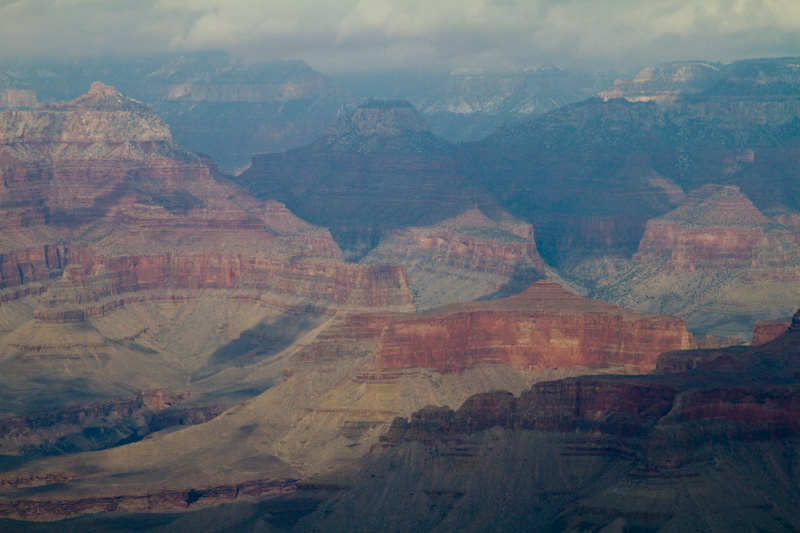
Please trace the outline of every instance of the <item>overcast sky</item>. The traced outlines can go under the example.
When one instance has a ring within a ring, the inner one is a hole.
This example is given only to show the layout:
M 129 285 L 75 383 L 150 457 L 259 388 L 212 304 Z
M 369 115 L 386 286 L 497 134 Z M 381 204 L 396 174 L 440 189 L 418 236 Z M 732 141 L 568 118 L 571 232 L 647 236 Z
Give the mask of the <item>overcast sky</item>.
M 302 59 L 321 72 L 416 66 L 440 66 L 448 68 L 522 67 L 553 63 L 569 67 L 634 68 L 679 59 L 727 60 L 753 57 L 800 56 L 800 0 L 290 0 L 0 0 L 0 61 L 38 56 L 57 57 L 117 53 L 128 54 L 222 50 L 254 59 Z

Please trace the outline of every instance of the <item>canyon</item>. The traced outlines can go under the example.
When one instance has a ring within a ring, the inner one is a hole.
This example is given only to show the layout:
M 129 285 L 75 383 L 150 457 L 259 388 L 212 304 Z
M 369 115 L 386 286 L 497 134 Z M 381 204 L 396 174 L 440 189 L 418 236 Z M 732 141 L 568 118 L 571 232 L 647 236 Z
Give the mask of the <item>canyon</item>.
M 681 62 L 649 68 L 587 100 L 566 105 L 526 121 L 507 123 L 484 139 L 456 144 L 433 132 L 430 118 L 455 108 L 445 96 L 418 109 L 406 99 L 365 100 L 356 108 L 330 80 L 298 62 L 247 65 L 211 55 L 121 65 L 116 77 L 154 109 L 99 81 L 71 101 L 57 102 L 0 73 L 0 491 L 0 529 L 196 529 L 200 524 L 300 530 L 375 530 L 388 523 L 398 530 L 681 530 L 691 523 L 708 530 L 797 528 L 797 438 L 800 315 L 794 314 L 800 300 L 800 220 L 796 195 L 798 123 L 796 59 L 723 63 Z M 524 86 L 500 100 L 474 95 L 471 114 L 528 114 L 544 110 Z M 245 156 L 269 145 L 287 151 L 257 155 L 237 177 L 224 176 L 217 166 L 245 168 Z M 218 157 L 190 151 L 179 140 L 212 146 L 221 138 Z M 247 111 L 253 115 L 240 123 L 219 118 Z M 38 86 L 61 92 L 56 76 Z M 528 78 L 572 75 L 543 70 Z M 456 84 L 490 83 L 480 76 Z
M 490 195 L 469 183 L 460 172 L 450 143 L 432 133 L 418 111 L 407 101 L 372 101 L 366 102 L 331 126 L 326 133 L 308 146 L 281 154 L 267 154 L 255 157 L 247 170 L 234 179 L 260 199 L 272 198 L 284 203 L 301 218 L 328 228 L 348 260 L 359 261 L 376 246 L 385 233 L 402 227 L 427 225 L 457 216 L 476 206 L 490 217 L 503 210 Z
M 113 502 L 121 512 L 140 510 L 163 512 L 216 505 L 234 497 L 217 487 L 254 485 L 296 487 L 296 482 L 358 463 L 391 427 L 395 416 L 408 416 L 430 402 L 438 405 L 459 404 L 475 393 L 512 386 L 518 394 L 532 383 L 558 377 L 594 373 L 632 373 L 654 366 L 656 351 L 688 348 L 692 340 L 682 321 L 628 311 L 575 297 L 552 282 L 539 282 L 520 296 L 476 304 L 481 320 L 472 320 L 467 352 L 439 361 L 435 354 L 455 354 L 452 343 L 443 339 L 438 345 L 408 333 L 408 328 L 421 327 L 424 318 L 404 313 L 364 313 L 341 315 L 281 360 L 284 381 L 206 422 L 176 431 L 161 431 L 134 443 L 76 456 L 42 458 L 0 475 L 0 483 L 6 487 L 0 507 L 3 516 L 39 520 L 56 520 L 98 511 Z M 516 328 L 533 325 L 556 339 L 543 353 L 535 341 L 528 347 L 502 347 L 518 331 L 502 327 L 516 320 Z M 161 498 L 159 494 L 205 493 L 202 502 Z M 461 314 L 445 308 L 431 311 L 454 323 L 456 336 Z M 169 481 L 158 481 L 149 473 L 167 468 L 172 472 Z M 123 472 L 127 480 L 123 486 L 114 482 Z M 431 328 L 439 329 L 436 319 L 428 319 Z M 661 335 L 661 344 L 653 344 L 653 335 Z M 420 348 L 435 357 L 419 357 Z M 246 491 L 235 497 L 247 500 Z M 499 356 L 504 348 L 510 357 Z
M 113 421 L 101 406 L 158 389 L 193 400 L 163 419 L 202 421 L 281 378 L 280 367 L 252 373 L 231 391 L 203 399 L 214 385 L 192 385 L 232 366 L 244 367 L 262 362 L 343 308 L 406 311 L 414 309 L 405 271 L 400 266 L 347 264 L 328 231 L 300 220 L 276 201 L 259 202 L 221 176 L 211 162 L 173 142 L 168 127 L 146 106 L 123 96 L 110 86 L 94 83 L 88 93 L 68 103 L 44 105 L 34 110 L 10 109 L 0 112 L 0 217 L 4 223 L 0 247 L 0 357 L 3 361 L 4 413 L 11 420 L 55 417 L 51 425 L 27 424 L 28 435 L 6 434 L 6 453 L 57 449 L 65 438 L 93 444 L 79 435 L 89 430 L 111 435 L 96 441 L 108 445 L 142 436 L 156 427 L 146 406 L 117 412 Z M 52 412 L 55 408 L 84 410 L 77 423 Z M 258 346 L 265 338 L 273 343 L 269 350 Z
M 457 409 L 430 406 L 395 421 L 358 470 L 328 474 L 292 495 L 295 502 L 305 501 L 306 515 L 298 520 L 295 530 L 353 528 L 367 530 L 388 522 L 398 529 L 523 529 L 537 531 L 615 528 L 673 530 L 699 524 L 709 532 L 748 528 L 780 529 L 797 526 L 795 508 L 798 492 L 795 475 L 799 459 L 794 451 L 800 431 L 797 421 L 798 395 L 796 380 L 782 381 L 797 372 L 798 322 L 797 314 L 789 330 L 765 345 L 742 350 L 698 351 L 694 373 L 670 361 L 685 360 L 685 352 L 670 352 L 659 359 L 660 372 L 646 376 L 580 377 L 536 384 L 520 394 L 489 392 L 471 397 Z

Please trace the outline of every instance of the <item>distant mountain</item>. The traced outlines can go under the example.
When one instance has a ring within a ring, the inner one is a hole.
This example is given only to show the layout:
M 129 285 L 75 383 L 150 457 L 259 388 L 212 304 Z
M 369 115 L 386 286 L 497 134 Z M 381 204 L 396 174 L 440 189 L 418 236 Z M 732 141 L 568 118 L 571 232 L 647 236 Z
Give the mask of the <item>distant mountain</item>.
M 292 61 L 246 64 L 224 56 L 211 58 L 192 56 L 185 56 L 170 60 L 143 80 L 141 91 L 146 98 L 171 126 L 177 141 L 198 151 L 209 155 L 227 172 L 244 169 L 256 153 L 280 152 L 303 145 L 314 139 L 349 108 L 347 94 L 326 78 L 300 61 Z
M 502 122 L 522 119 L 593 95 L 611 82 L 610 78 L 552 67 L 519 71 L 470 73 L 410 72 L 324 76 L 301 61 L 245 62 L 221 53 L 197 53 L 178 56 L 124 57 L 107 57 L 49 62 L 10 63 L 0 66 L 0 90 L 13 79 L 13 88 L 32 89 L 39 101 L 47 102 L 71 100 L 78 96 L 94 81 L 100 80 L 151 106 L 168 122 L 177 141 L 191 150 L 209 154 L 224 172 L 235 173 L 246 167 L 254 154 L 279 152 L 306 145 L 321 135 L 341 116 L 369 99 L 408 100 L 419 108 L 436 133 L 452 141 L 475 140 L 489 134 Z
M 408 100 L 423 114 L 434 132 L 452 142 L 473 141 L 487 136 L 502 123 L 523 120 L 593 96 L 611 82 L 611 76 L 570 70 L 555 65 L 529 69 L 464 72 L 422 71 L 397 71 L 335 75 L 330 77 L 347 90 L 355 101 L 372 98 Z
M 269 154 L 255 157 L 250 168 L 234 179 L 261 199 L 273 198 L 286 204 L 293 212 L 315 224 L 329 228 L 348 259 L 359 260 L 374 247 L 385 233 L 401 227 L 427 225 L 456 216 L 477 205 L 490 216 L 499 211 L 496 201 L 488 193 L 470 184 L 460 172 L 454 154 L 454 146 L 431 132 L 417 110 L 409 102 L 370 100 L 339 120 L 321 137 L 306 147 L 279 154 Z
M 656 101 L 662 103 L 672 103 L 677 99 L 689 99 L 693 96 L 722 98 L 729 96 L 736 99 L 749 98 L 783 98 L 796 96 L 800 91 L 800 58 L 776 58 L 734 61 L 730 63 L 691 61 L 678 61 L 644 69 L 631 80 L 617 79 L 612 87 L 598 94 L 605 99 L 624 98 L 630 101 Z
M 683 193 L 710 183 L 736 186 L 768 216 L 800 210 L 794 184 L 797 177 L 797 144 L 800 138 L 800 95 L 783 90 L 800 79 L 793 65 L 799 61 L 788 59 L 739 62 L 724 67 L 731 84 L 718 79 L 688 84 L 692 89 L 682 93 L 688 81 L 674 73 L 688 67 L 678 64 L 655 70 L 650 79 L 666 80 L 659 88 L 671 93 L 667 103 L 592 99 L 565 107 L 523 123 L 508 124 L 480 142 L 463 145 L 462 150 L 471 179 L 488 188 L 512 214 L 534 223 L 541 255 L 556 266 L 564 264 L 570 255 L 590 252 L 633 254 L 644 229 L 646 220 L 672 209 Z M 649 85 L 651 80 L 621 84 L 620 93 L 640 101 L 642 95 L 628 86 Z M 709 67 L 693 65 L 689 72 L 699 71 L 698 77 L 719 73 Z M 652 101 L 660 92 L 644 91 Z M 755 96 L 753 88 L 758 87 L 762 96 Z
M 227 173 L 245 168 L 254 154 L 282 151 L 306 144 L 321 134 L 343 111 L 351 107 L 345 93 L 335 85 L 300 61 L 281 61 L 261 63 L 245 63 L 227 55 L 209 53 L 178 56 L 134 58 L 100 58 L 48 63 L 11 64 L 6 67 L 16 86 L 34 90 L 40 101 L 65 101 L 77 97 L 93 82 L 99 80 L 115 86 L 128 96 L 146 102 L 167 121 L 177 141 L 192 150 L 209 155 Z

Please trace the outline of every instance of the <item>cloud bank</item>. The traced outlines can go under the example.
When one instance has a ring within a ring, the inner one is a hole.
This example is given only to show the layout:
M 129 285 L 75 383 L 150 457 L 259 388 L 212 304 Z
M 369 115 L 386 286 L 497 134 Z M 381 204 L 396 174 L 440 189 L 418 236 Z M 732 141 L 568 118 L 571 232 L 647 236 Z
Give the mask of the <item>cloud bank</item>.
M 417 66 L 434 66 L 450 68 L 514 68 L 551 63 L 574 67 L 631 68 L 679 59 L 730 60 L 751 57 L 800 55 L 800 2 L 793 0 L 467 0 L 243 0 L 0 0 L 0 61 L 36 57 L 64 58 L 109 54 L 143 54 L 222 50 L 254 60 L 303 59 L 316 69 L 325 72 Z

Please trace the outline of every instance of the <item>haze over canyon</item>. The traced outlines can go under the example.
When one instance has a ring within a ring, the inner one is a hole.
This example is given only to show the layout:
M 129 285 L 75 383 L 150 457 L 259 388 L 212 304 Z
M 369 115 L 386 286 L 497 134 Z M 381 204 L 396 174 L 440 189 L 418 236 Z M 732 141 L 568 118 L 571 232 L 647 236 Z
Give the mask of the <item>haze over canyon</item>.
M 256 61 L 219 52 L 0 62 L 0 529 L 7 531 L 205 530 L 210 531 L 790 531 L 800 528 L 800 167 L 800 57 L 656 63 L 626 75 L 547 65 L 535 68 L 471 71 L 413 69 L 322 74 L 302 61 Z

